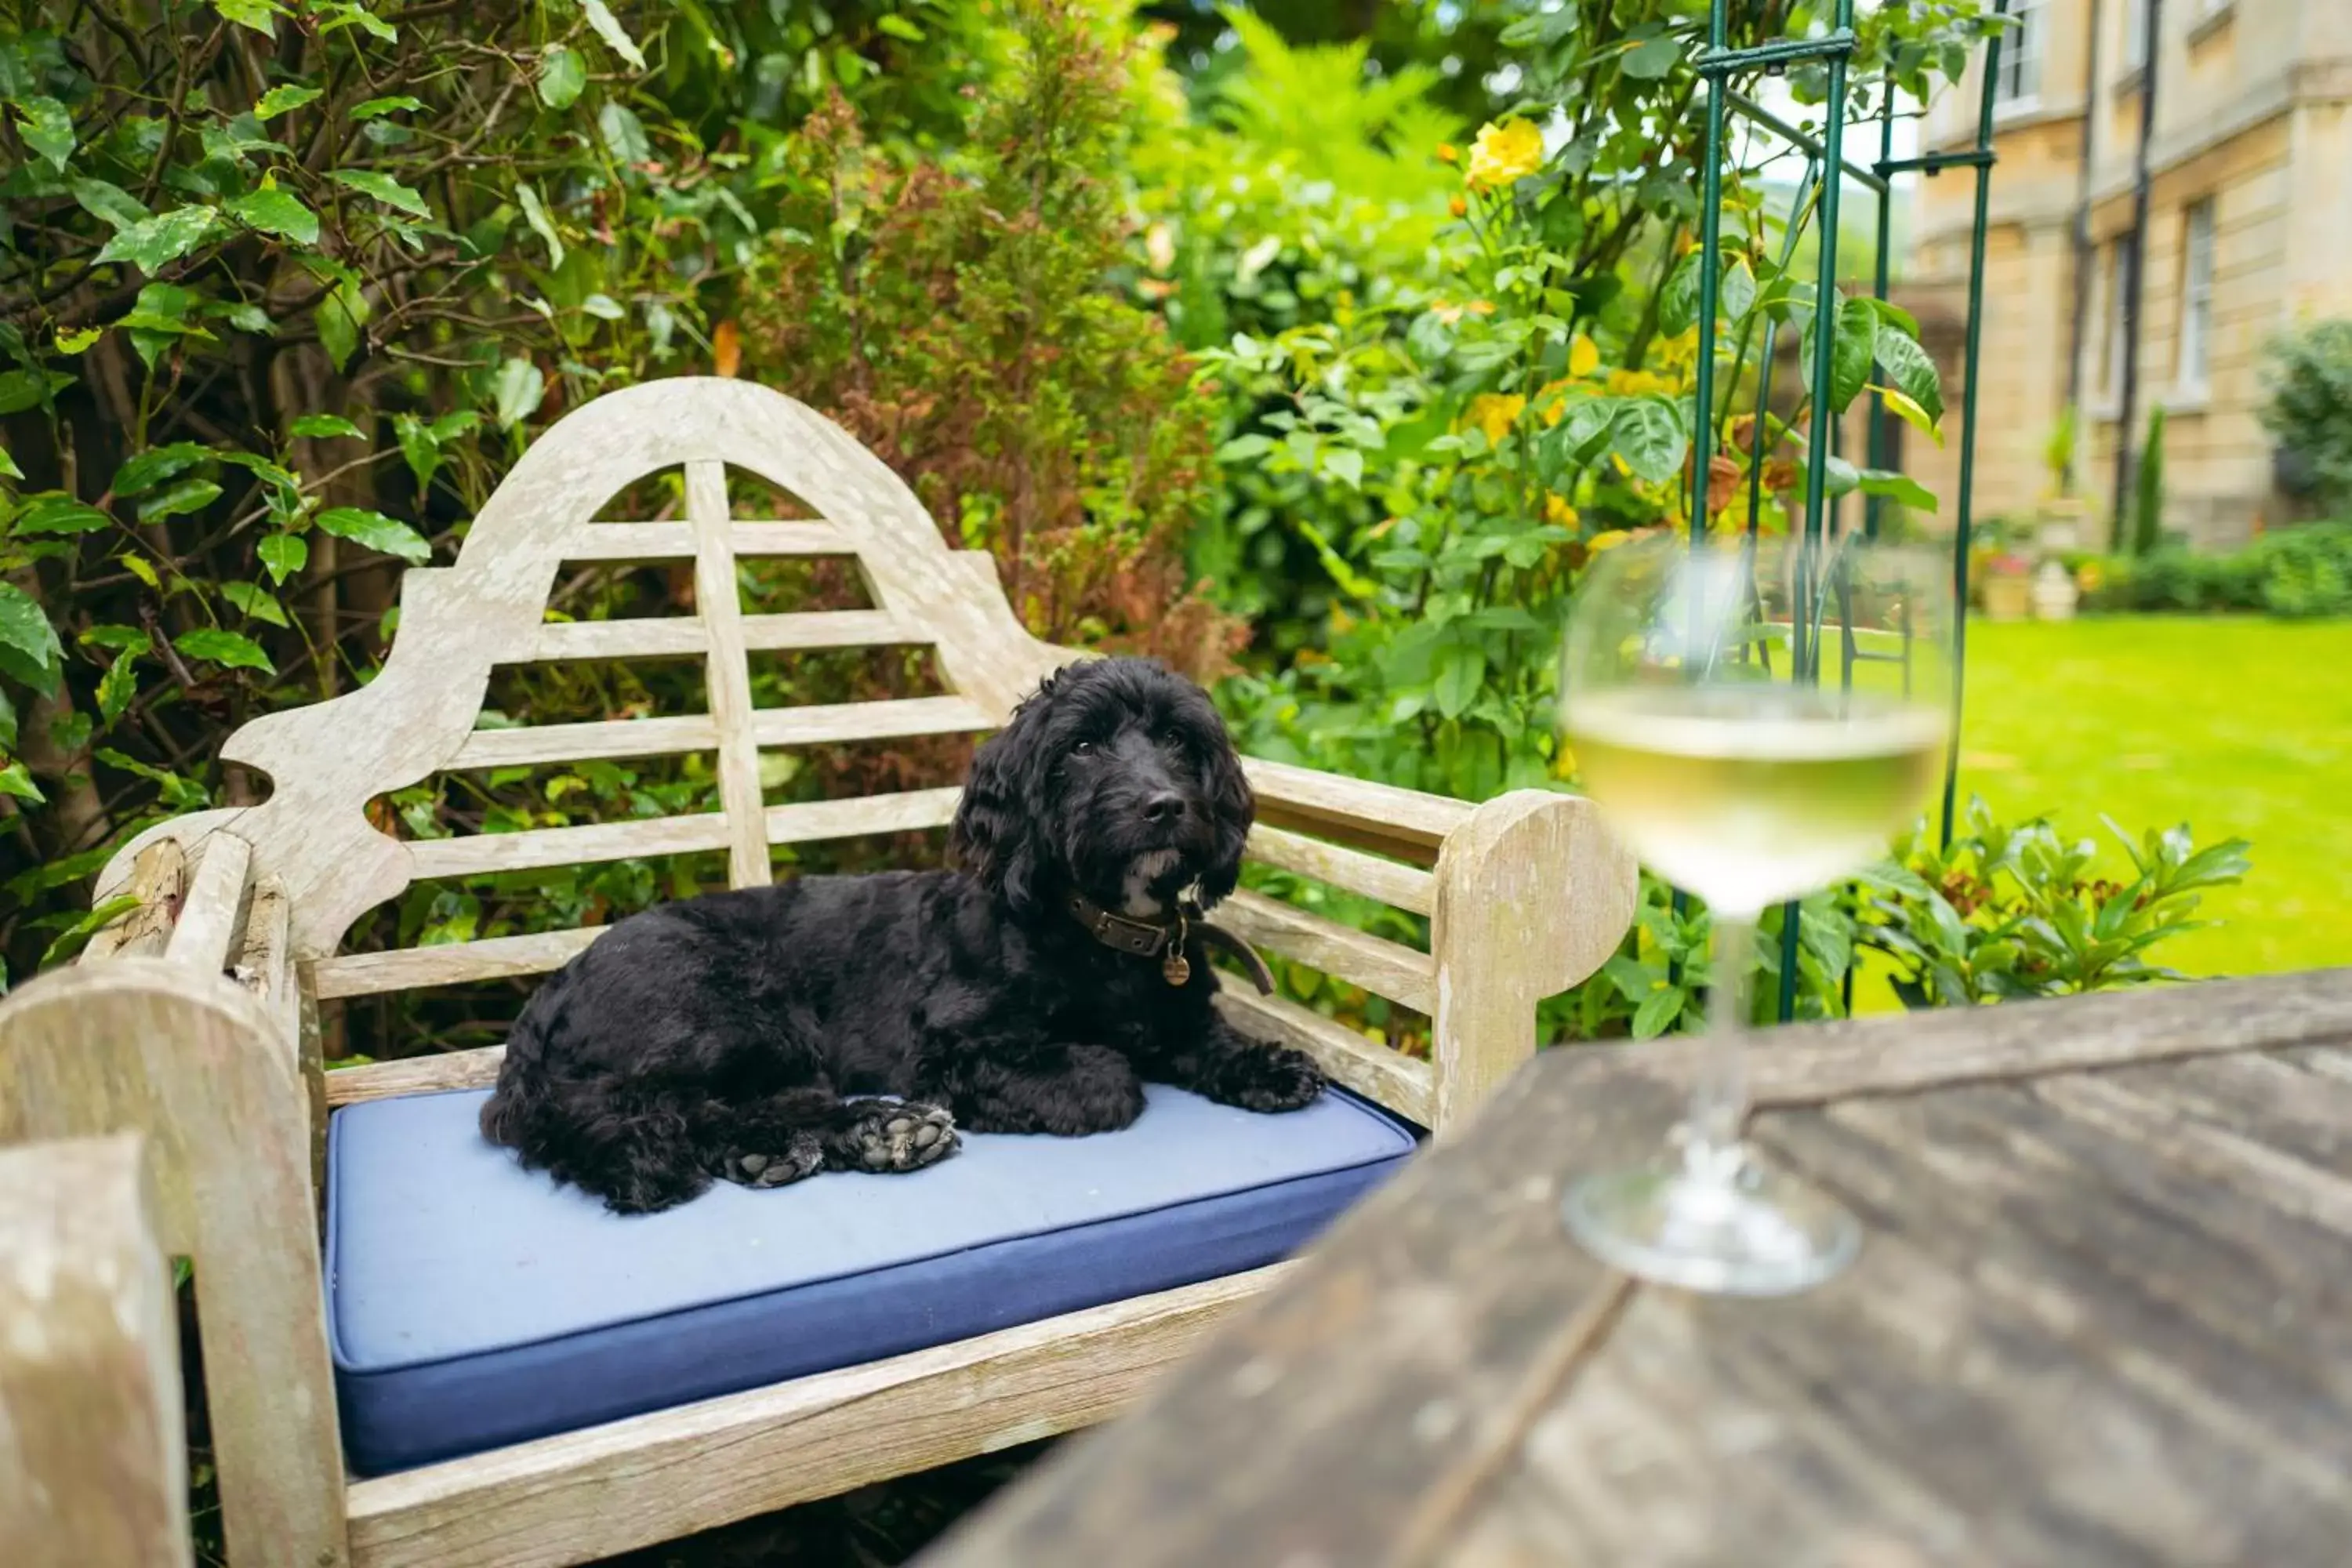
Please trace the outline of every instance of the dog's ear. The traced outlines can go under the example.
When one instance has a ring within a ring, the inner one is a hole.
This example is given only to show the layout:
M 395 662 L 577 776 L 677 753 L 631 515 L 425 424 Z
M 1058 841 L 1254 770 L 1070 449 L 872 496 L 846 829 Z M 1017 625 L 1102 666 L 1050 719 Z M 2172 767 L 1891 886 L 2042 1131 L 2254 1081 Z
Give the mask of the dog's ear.
M 1044 795 L 1038 715 L 1055 686 L 1052 677 L 1016 710 L 1009 725 L 978 749 L 950 832 L 948 849 L 951 863 L 969 870 L 985 885 L 1002 895 L 1016 916 L 1035 913 L 1042 890 L 1039 886 L 1043 848 L 1034 816 Z
M 1204 782 L 1208 807 L 1215 831 L 1211 860 L 1200 878 L 1200 895 L 1204 907 L 1213 907 L 1234 890 L 1239 879 L 1245 841 L 1255 816 L 1255 795 L 1241 768 L 1240 760 L 1220 721 L 1215 728 L 1216 744 L 1210 750 Z

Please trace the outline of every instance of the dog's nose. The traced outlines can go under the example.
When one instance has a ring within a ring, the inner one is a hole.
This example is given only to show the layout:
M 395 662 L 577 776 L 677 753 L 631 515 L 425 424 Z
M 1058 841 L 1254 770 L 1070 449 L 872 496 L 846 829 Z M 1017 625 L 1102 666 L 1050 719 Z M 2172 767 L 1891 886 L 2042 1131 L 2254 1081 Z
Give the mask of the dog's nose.
M 1183 815 L 1185 808 L 1184 797 L 1180 794 L 1172 791 L 1164 791 L 1148 797 L 1143 807 L 1143 814 L 1148 822 L 1160 823 L 1180 819 Z

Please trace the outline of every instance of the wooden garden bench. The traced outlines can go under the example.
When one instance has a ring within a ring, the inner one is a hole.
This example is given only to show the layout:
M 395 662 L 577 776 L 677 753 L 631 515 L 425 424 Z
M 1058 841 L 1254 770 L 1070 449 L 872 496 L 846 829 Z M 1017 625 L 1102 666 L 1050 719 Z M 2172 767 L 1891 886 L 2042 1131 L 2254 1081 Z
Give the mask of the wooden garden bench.
M 763 806 L 760 750 L 991 729 L 1049 671 L 1080 655 L 1033 638 L 1013 616 L 986 552 L 951 550 L 909 489 L 844 431 L 781 394 L 736 381 L 679 378 L 608 395 L 571 414 L 527 451 L 477 519 L 454 565 L 408 573 L 394 647 L 373 684 L 315 706 L 252 721 L 222 751 L 272 780 L 266 803 L 177 817 L 128 844 L 99 882 L 101 899 L 131 890 L 141 902 L 98 936 L 77 968 L 32 982 L 0 1006 L 0 1145 L 131 1131 L 147 1136 L 163 1248 L 192 1258 L 225 1530 L 236 1565 L 573 1563 L 1108 1417 L 1227 1308 L 1264 1289 L 1279 1266 L 1184 1286 L 918 1351 L 369 1479 L 352 1479 L 339 1431 L 319 1231 L 329 1115 L 358 1102 L 488 1085 L 498 1048 L 320 1071 L 320 1003 L 553 970 L 599 934 L 593 928 L 366 953 L 340 952 L 352 922 L 418 880 L 724 849 L 733 886 L 769 882 L 773 846 L 945 826 L 953 788 Z M 1616 946 L 1634 910 L 1634 868 L 1575 797 L 1522 791 L 1477 805 L 1256 761 L 1258 860 L 1431 918 L 1429 952 L 1374 937 L 1272 898 L 1238 893 L 1220 917 L 1264 947 L 1431 1017 L 1430 1060 L 1393 1053 L 1297 1004 L 1228 988 L 1223 998 L 1248 1029 L 1310 1052 L 1338 1082 L 1442 1137 L 1535 1049 L 1535 1004 L 1591 973 Z M 695 752 L 716 754 L 719 812 L 405 842 L 370 824 L 369 803 L 443 772 Z M 709 712 L 519 728 L 477 728 L 494 666 L 703 654 Z M 927 643 L 950 694 L 832 706 L 754 709 L 747 652 Z M 545 616 L 560 565 L 585 561 L 692 563 L 696 616 L 564 624 Z M 747 616 L 736 590 L 739 558 L 855 556 L 874 608 Z M 607 500 L 640 479 L 683 467 L 685 521 L 595 521 Z M 727 496 L 730 468 L 803 499 L 824 521 L 735 521 Z

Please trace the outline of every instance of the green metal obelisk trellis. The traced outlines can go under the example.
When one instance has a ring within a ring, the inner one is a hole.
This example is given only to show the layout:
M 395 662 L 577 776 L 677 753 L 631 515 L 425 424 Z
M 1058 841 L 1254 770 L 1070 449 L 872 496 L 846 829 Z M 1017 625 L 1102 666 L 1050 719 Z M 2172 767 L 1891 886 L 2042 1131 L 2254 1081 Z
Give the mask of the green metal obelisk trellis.
M 1897 95 L 1891 79 L 1881 85 L 1879 156 L 1868 170 L 1844 157 L 1849 63 L 1855 48 L 1854 0 L 1837 0 L 1832 27 L 1817 37 L 1779 39 L 1738 50 L 1727 47 L 1727 0 L 1711 0 L 1708 47 L 1696 67 L 1706 84 L 1706 143 L 1702 192 L 1695 409 L 1699 436 L 1692 466 L 1690 526 L 1695 549 L 1706 537 L 1715 390 L 1715 351 L 1720 317 L 1722 174 L 1728 117 L 1735 113 L 1798 149 L 1807 157 L 1785 238 L 1782 263 L 1791 259 L 1808 200 L 1814 203 L 1818 258 L 1808 369 L 1812 434 L 1808 440 L 1803 539 L 1822 543 L 1834 520 L 1826 494 L 1834 431 L 1832 395 L 1841 198 L 1849 179 L 1877 195 L 1874 297 L 1885 302 L 1890 287 L 1891 183 L 1896 174 L 1969 167 L 1975 180 L 1963 351 L 1961 415 L 1952 563 L 1955 601 L 1950 731 L 1940 803 L 1940 838 L 1948 844 L 1954 825 L 1965 649 L 1980 326 L 1992 150 L 1991 138 L 2001 38 L 1997 30 L 1986 44 L 1975 144 L 1969 149 L 1895 159 L 1893 142 Z M 1823 62 L 1826 74 L 1823 132 L 1815 138 L 1730 89 L 1730 77 L 1811 59 Z M 1784 1021 L 1793 1015 L 1801 931 L 1794 904 L 1783 910 L 1778 1011 Z M 1884 397 L 1872 390 L 1866 442 L 1870 468 L 1885 468 L 1888 456 Z M 1759 429 L 1767 415 L 1778 328 L 1768 324 L 1759 372 Z M 1801 634 L 1792 646 L 1791 679 L 1819 679 L 1820 647 Z M 1848 637 L 1842 647 L 1842 679 L 1851 684 L 1853 664 L 1873 658 Z M 1863 529 L 1874 537 L 1882 524 L 1883 497 L 1865 496 Z M 1755 531 L 1762 463 L 1750 463 L 1748 527 Z M 2006 17 L 2011 0 L 1995 0 L 1994 16 Z

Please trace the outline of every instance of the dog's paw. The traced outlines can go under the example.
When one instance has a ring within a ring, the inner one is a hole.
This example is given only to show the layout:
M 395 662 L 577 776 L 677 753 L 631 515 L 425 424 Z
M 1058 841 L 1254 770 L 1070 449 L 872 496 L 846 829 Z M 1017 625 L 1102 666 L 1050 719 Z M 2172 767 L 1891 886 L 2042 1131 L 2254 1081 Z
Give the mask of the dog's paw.
M 1299 1110 L 1318 1099 L 1326 1084 L 1325 1076 L 1312 1059 L 1300 1051 L 1286 1047 L 1266 1047 L 1244 1056 L 1230 1076 L 1228 1102 L 1254 1111 L 1273 1113 Z
M 944 1108 L 910 1101 L 882 1106 L 851 1124 L 844 1139 L 852 1161 L 847 1168 L 880 1173 L 908 1172 L 929 1165 L 955 1152 L 960 1142 L 951 1114 Z
M 790 1184 L 816 1173 L 824 1164 L 824 1146 L 814 1132 L 794 1133 L 781 1152 L 746 1152 L 730 1153 L 726 1160 L 723 1173 L 729 1181 L 751 1187 L 773 1187 Z

